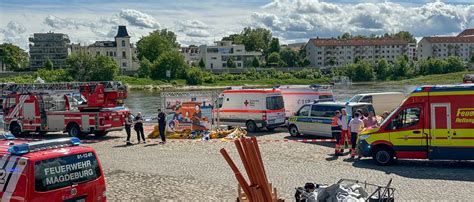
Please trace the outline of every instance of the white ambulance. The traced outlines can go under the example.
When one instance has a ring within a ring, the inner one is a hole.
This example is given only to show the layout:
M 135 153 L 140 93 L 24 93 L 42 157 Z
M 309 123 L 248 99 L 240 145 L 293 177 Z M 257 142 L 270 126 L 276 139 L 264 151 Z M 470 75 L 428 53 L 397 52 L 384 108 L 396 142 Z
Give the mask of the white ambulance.
M 215 110 L 215 114 L 218 118 L 219 124 L 231 126 L 239 126 L 246 127 L 249 132 L 255 132 L 264 127 L 271 131 L 285 123 L 285 111 L 283 97 L 281 91 L 278 89 L 232 89 L 230 90 L 225 90 L 219 97 L 217 103 L 217 109 Z
M 321 102 L 324 101 L 334 101 L 334 99 L 331 85 L 322 85 L 314 84 L 312 85 L 284 85 L 278 87 L 282 93 L 285 105 L 285 109 L 286 117 L 293 116 L 299 109 L 299 108 L 305 104 L 311 103 L 315 101 Z

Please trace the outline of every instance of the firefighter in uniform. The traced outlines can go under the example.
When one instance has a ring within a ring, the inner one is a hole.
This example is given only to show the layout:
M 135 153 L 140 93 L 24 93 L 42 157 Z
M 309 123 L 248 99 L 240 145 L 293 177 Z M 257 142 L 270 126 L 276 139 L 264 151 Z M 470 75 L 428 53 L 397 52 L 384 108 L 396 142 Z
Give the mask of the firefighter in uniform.
M 349 129 L 348 127 L 349 123 L 349 119 L 350 119 L 345 108 L 341 109 L 341 111 L 342 114 L 340 118 L 341 120 L 341 130 L 342 128 L 340 143 L 341 149 L 341 153 L 343 153 L 345 148 L 346 149 L 352 148 L 351 147 Z
M 336 140 L 335 151 L 335 155 L 341 155 L 341 138 L 342 126 L 342 122 L 340 118 L 341 117 L 341 113 L 338 109 L 336 112 L 335 110 L 335 115 L 332 119 L 331 127 L 332 135 Z

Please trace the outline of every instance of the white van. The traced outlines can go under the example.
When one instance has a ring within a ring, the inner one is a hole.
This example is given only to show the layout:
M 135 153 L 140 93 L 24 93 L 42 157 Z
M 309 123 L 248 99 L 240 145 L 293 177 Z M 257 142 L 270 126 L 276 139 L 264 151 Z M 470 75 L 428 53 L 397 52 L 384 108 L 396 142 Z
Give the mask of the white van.
M 226 90 L 218 97 L 218 109 L 215 110 L 215 115 L 219 117 L 220 124 L 224 124 L 230 126 L 238 126 L 247 127 L 248 132 L 254 132 L 264 127 L 271 131 L 285 123 L 285 112 L 284 103 L 281 91 L 278 89 L 241 89 L 235 90 Z
M 381 93 L 376 93 L 358 94 L 352 97 L 349 101 L 349 102 L 353 102 L 372 103 L 373 106 L 376 112 L 382 113 L 386 111 L 390 112 L 400 105 L 400 103 L 404 100 L 405 96 L 403 93 L 399 92 L 385 92 Z
M 282 92 L 285 105 L 285 109 L 286 117 L 293 116 L 302 105 L 316 101 L 334 101 L 334 99 L 331 85 L 319 85 L 315 84 L 313 85 L 287 85 L 279 86 L 279 88 Z

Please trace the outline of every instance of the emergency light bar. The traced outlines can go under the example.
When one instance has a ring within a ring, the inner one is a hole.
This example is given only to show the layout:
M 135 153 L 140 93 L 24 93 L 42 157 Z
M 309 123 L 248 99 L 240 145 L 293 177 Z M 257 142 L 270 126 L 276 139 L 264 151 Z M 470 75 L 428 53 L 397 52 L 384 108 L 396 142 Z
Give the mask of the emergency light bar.
M 61 148 L 71 146 L 76 146 L 80 145 L 80 139 L 76 138 L 77 137 L 73 137 L 71 138 L 65 138 L 41 141 L 29 143 L 25 143 L 17 145 L 11 146 L 8 150 L 9 153 L 16 155 L 26 154 L 26 153 L 44 150 L 50 149 Z
M 9 132 L 5 133 L 0 134 L 0 140 L 13 140 L 17 138 L 12 134 Z

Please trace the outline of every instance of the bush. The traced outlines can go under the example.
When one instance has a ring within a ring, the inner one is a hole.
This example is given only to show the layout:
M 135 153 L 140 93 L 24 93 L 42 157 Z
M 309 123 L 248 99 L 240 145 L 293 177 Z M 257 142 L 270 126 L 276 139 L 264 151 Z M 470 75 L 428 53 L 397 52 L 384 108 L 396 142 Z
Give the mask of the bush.
M 33 75 L 34 78 L 38 77 L 42 78 L 45 82 L 68 82 L 73 81 L 73 79 L 68 72 L 64 69 L 50 70 L 42 68 L 43 69 L 40 69 L 36 72 Z

